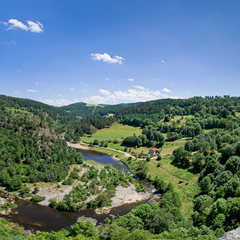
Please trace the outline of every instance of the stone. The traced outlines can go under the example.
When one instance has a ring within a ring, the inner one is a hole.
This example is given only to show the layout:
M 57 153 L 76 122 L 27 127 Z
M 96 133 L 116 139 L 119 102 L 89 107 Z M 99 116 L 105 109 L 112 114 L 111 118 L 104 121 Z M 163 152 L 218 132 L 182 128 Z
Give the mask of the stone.
M 224 234 L 225 235 L 221 238 L 218 239 L 221 240 L 239 240 L 240 238 L 240 227 L 236 229 L 228 232 Z

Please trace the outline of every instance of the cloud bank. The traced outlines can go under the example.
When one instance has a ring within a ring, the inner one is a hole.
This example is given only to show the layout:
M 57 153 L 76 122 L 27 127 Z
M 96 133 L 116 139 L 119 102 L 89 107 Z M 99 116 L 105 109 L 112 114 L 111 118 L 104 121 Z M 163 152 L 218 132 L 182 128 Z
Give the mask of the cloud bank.
M 162 91 L 163 92 L 167 93 L 171 92 L 171 90 L 167 88 L 163 88 Z
M 26 31 L 34 32 L 35 33 L 39 33 L 43 32 L 44 27 L 43 26 L 39 21 L 35 22 L 30 20 L 25 21 L 28 23 L 26 24 L 16 19 L 9 19 L 8 22 L 0 22 L 4 25 L 8 27 L 7 30 L 20 29 Z
M 121 90 L 110 92 L 109 90 L 103 89 L 99 89 L 99 95 L 90 96 L 90 97 L 84 99 L 84 101 L 88 103 L 99 104 L 111 104 L 124 103 L 137 102 L 141 102 L 159 99 L 162 98 L 177 98 L 179 97 L 170 96 L 164 93 L 164 91 L 155 90 L 151 90 L 142 86 L 134 86 L 134 88 L 131 88 L 125 91 Z
M 122 63 L 124 59 L 124 58 L 120 56 L 116 56 L 112 57 L 108 54 L 106 53 L 100 54 L 102 53 L 92 53 L 91 56 L 92 60 L 97 61 L 101 61 L 112 64 L 122 64 Z

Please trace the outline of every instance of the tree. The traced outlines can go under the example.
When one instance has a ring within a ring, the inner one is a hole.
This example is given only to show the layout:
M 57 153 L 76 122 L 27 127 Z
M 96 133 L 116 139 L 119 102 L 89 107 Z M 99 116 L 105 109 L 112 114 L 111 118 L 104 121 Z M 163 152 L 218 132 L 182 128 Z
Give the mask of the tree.
M 143 229 L 143 223 L 141 219 L 130 212 L 126 215 L 117 219 L 116 224 L 117 222 L 117 225 L 125 228 L 130 231 L 134 230 L 135 229 Z
M 235 148 L 234 146 L 229 144 L 225 144 L 224 146 L 220 151 L 222 155 L 221 159 L 222 163 L 225 163 L 229 157 L 233 156 L 235 152 Z
M 205 156 L 201 153 L 196 153 L 193 157 L 193 161 L 192 161 L 194 168 L 196 171 L 200 171 L 204 168 L 205 162 Z
M 211 180 L 209 176 L 204 177 L 202 180 L 201 180 L 199 184 L 203 193 L 209 193 L 213 188 L 213 183 L 212 185 Z
M 236 156 L 231 156 L 233 157 L 230 157 L 227 161 L 225 165 L 226 169 L 227 170 L 231 171 L 234 175 L 239 169 L 240 171 L 240 157 Z
M 181 166 L 188 167 L 190 166 L 190 161 L 189 159 L 191 155 L 188 151 L 184 150 L 184 148 L 182 147 L 180 147 L 178 148 L 173 151 L 174 161 L 175 162 L 181 165 Z
M 78 221 L 77 223 L 72 226 L 71 225 L 70 232 L 71 236 L 78 236 L 76 235 L 81 234 L 87 237 L 95 237 L 97 236 L 97 232 L 95 227 L 93 223 L 89 221 Z
M 9 184 L 8 188 L 13 191 L 15 191 L 19 190 L 22 186 L 22 181 L 20 177 L 15 175 L 15 176 L 12 177 L 9 183 Z

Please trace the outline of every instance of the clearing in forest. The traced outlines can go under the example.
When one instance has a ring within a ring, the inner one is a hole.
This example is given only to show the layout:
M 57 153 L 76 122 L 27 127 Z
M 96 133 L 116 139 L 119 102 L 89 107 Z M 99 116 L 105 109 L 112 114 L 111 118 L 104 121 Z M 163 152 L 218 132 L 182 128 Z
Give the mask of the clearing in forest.
M 111 127 L 102 129 L 97 131 L 96 133 L 92 134 L 92 138 L 104 138 L 109 139 L 113 138 L 119 139 L 124 138 L 128 136 L 132 136 L 133 134 L 140 135 L 142 131 L 139 127 L 134 127 L 117 123 L 114 123 Z
M 169 182 L 173 184 L 175 189 L 179 194 L 182 204 L 182 210 L 187 214 L 191 214 L 193 209 L 193 199 L 195 195 L 199 193 L 199 189 L 197 181 L 200 174 L 196 174 L 191 168 L 182 168 L 175 165 L 172 161 L 172 154 L 173 150 L 179 147 L 184 145 L 184 142 L 179 142 L 175 141 L 177 142 L 172 142 L 166 143 L 163 147 L 161 154 L 162 158 L 160 161 L 152 160 L 147 164 L 148 169 L 147 174 L 152 180 L 157 176 L 166 182 L 169 183 Z

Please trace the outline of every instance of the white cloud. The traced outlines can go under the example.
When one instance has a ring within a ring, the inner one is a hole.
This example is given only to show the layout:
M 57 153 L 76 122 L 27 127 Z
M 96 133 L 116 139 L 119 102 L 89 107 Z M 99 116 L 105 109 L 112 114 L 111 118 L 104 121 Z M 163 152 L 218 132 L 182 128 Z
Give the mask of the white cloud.
M 128 81 L 133 82 L 136 80 L 132 78 L 128 78 Z
M 99 61 L 101 61 L 112 64 L 116 63 L 118 64 L 122 64 L 122 63 L 124 59 L 124 58 L 120 56 L 116 56 L 112 57 L 108 54 L 106 53 L 101 54 L 99 53 L 92 53 L 91 56 L 92 60 Z
M 99 92 L 102 94 L 107 96 L 111 94 L 110 91 L 103 89 L 99 89 Z
M 134 87 L 137 89 L 142 90 L 146 89 L 142 86 L 135 85 Z
M 75 91 L 75 88 L 70 88 L 71 91 Z
M 163 58 L 161 61 L 161 63 L 165 63 L 166 62 Z
M 42 25 L 39 21 L 35 22 L 34 22 L 30 20 L 27 21 L 27 24 L 25 24 L 22 22 L 16 19 L 9 19 L 8 22 L 1 22 L 3 25 L 8 26 L 7 30 L 16 29 L 20 29 L 26 31 L 34 32 L 35 33 L 39 33 L 43 32 L 43 23 Z
M 37 99 L 41 102 L 45 103 L 49 105 L 57 106 L 61 106 L 68 105 L 74 103 L 79 102 L 79 101 L 75 99 L 74 100 L 64 99 L 66 98 L 54 99 L 45 99 L 39 98 L 41 99 Z
M 26 91 L 30 93 L 34 93 L 38 92 L 38 90 L 30 89 L 29 89 Z
M 167 95 L 158 90 L 154 91 L 149 89 L 142 86 L 136 86 L 125 91 L 121 90 L 111 92 L 107 90 L 103 89 L 99 89 L 99 95 L 90 96 L 90 97 L 84 99 L 85 102 L 97 104 L 103 103 L 108 104 L 126 103 L 133 102 L 140 102 L 153 100 L 163 98 L 178 98 L 176 97 Z
M 16 19 L 10 19 L 8 22 L 10 25 L 8 29 L 8 30 L 16 28 L 19 28 L 26 31 L 30 30 L 28 28 L 28 26 L 27 26 L 20 21 L 19 21 Z
M 163 92 L 167 93 L 171 92 L 171 90 L 167 88 L 163 88 L 162 91 Z
M 39 33 L 43 32 L 43 23 L 42 25 L 39 21 L 35 22 L 29 20 L 28 22 L 27 20 L 27 22 L 29 26 L 30 27 L 28 27 L 31 32 Z

